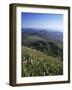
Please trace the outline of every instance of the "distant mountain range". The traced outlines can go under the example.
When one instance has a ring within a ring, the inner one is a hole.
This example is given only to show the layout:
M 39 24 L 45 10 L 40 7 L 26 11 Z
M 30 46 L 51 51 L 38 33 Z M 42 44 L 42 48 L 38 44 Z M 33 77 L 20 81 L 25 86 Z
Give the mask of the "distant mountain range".
M 45 38 L 47 41 L 47 39 L 50 40 L 48 39 L 55 41 L 59 41 L 59 42 L 63 40 L 63 32 L 61 32 L 53 30 L 40 29 L 37 29 L 33 28 L 35 29 L 31 28 L 25 28 L 27 29 L 22 29 L 22 34 L 27 35 L 27 36 L 30 35 L 36 35 L 40 37 Z

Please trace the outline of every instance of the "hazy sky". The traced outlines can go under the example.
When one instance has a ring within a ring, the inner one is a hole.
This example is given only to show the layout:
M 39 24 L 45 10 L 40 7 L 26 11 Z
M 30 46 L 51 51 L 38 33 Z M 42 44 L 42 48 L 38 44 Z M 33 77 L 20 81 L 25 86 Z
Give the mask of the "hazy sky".
M 63 14 L 47 14 L 33 13 L 26 13 L 22 12 L 21 16 L 21 20 L 22 28 L 34 28 L 47 29 L 45 30 L 49 29 L 47 30 L 51 29 L 49 30 L 63 31 Z

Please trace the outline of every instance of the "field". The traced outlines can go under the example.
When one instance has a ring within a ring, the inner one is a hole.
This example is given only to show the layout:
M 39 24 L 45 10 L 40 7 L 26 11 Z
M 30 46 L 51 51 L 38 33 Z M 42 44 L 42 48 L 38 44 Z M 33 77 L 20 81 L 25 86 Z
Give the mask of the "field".
M 37 76 L 55 75 L 62 75 L 63 73 L 63 64 L 61 60 L 61 57 L 55 57 L 49 56 L 46 54 L 37 50 L 29 48 L 25 46 L 22 46 L 22 70 L 21 68 L 22 72 L 21 74 L 23 78 L 24 77 Z

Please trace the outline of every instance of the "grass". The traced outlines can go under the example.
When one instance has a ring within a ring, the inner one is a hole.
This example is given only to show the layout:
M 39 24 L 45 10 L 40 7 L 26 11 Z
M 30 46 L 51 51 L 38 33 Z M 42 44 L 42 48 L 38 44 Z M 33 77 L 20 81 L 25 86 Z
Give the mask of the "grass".
M 22 67 L 21 72 L 22 70 L 21 75 L 22 77 L 26 77 L 37 76 L 44 76 L 48 75 L 46 76 L 51 75 L 62 75 L 63 73 L 63 62 L 61 61 L 61 57 L 58 56 L 58 57 L 49 56 L 44 53 L 37 50 L 33 49 L 23 46 L 22 47 Z

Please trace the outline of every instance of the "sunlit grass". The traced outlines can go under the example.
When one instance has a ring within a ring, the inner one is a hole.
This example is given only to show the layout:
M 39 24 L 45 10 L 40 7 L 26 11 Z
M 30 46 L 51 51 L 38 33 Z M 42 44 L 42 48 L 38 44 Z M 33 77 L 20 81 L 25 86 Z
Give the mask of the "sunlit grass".
M 49 56 L 41 52 L 34 49 L 28 48 L 24 46 L 22 46 L 22 68 L 21 72 L 22 70 L 21 75 L 23 77 L 35 76 L 39 76 L 54 75 L 62 75 L 63 73 L 63 64 L 60 57 L 57 57 Z

